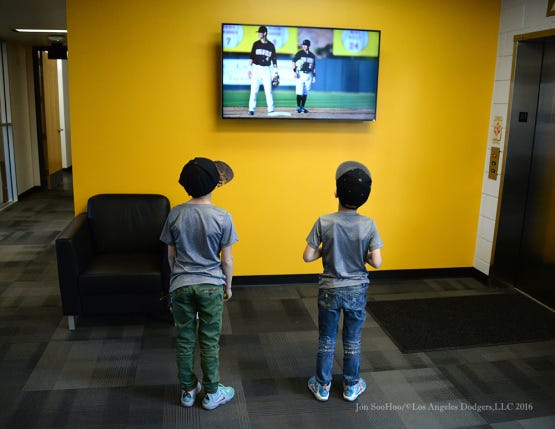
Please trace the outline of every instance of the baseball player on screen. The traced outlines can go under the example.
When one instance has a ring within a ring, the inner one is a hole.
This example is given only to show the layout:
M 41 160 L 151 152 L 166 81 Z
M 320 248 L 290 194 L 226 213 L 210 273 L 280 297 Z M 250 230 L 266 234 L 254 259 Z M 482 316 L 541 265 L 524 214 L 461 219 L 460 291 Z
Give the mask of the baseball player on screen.
M 267 28 L 261 25 L 258 29 L 258 34 L 259 40 L 253 43 L 250 55 L 248 76 L 251 80 L 251 84 L 248 114 L 252 116 L 255 111 L 258 92 L 261 83 L 263 84 L 267 103 L 267 110 L 270 115 L 274 110 L 274 104 L 272 92 L 272 75 L 271 70 L 273 64 L 273 73 L 278 76 L 277 60 L 276 49 L 273 43 L 267 39 Z
M 316 82 L 316 57 L 310 50 L 311 41 L 306 39 L 302 43 L 302 49 L 296 53 L 292 60 L 293 64 L 293 72 L 295 73 L 296 83 L 296 98 L 297 104 L 296 113 L 308 113 L 308 110 L 304 107 L 306 102 L 308 93 L 311 89 L 311 85 Z

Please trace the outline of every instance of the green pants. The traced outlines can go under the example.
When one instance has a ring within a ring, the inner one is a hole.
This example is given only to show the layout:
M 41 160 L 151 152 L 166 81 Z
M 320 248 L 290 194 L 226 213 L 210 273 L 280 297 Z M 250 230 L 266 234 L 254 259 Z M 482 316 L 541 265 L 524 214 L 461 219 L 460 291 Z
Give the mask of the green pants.
M 191 390 L 197 386 L 198 379 L 194 372 L 194 360 L 197 332 L 200 352 L 201 366 L 203 374 L 202 383 L 206 393 L 213 393 L 217 390 L 219 382 L 219 342 L 222 323 L 223 301 L 224 287 L 210 284 L 198 284 L 179 288 L 172 292 L 172 304 L 173 314 L 177 330 L 176 347 L 176 356 L 179 382 L 182 389 Z M 198 312 L 198 321 L 196 316 Z

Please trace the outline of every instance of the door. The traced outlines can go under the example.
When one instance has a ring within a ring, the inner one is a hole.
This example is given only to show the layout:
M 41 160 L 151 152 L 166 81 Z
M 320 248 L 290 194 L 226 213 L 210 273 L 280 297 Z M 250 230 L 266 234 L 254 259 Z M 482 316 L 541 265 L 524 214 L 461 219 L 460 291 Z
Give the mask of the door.
M 517 45 L 511 106 L 502 188 L 493 259 L 490 274 L 491 283 L 496 286 L 503 285 L 516 287 L 549 306 L 555 307 L 555 37 L 551 36 L 542 39 L 520 40 Z
M 48 190 L 56 187 L 61 180 L 62 164 L 62 155 L 60 115 L 58 73 L 57 60 L 50 60 L 43 53 L 42 60 L 43 94 L 44 112 L 44 124 L 43 137 L 46 140 L 43 142 L 45 169 Z
M 517 278 L 517 287 L 549 305 L 555 307 L 555 42 L 552 41 L 543 45 L 543 51 L 537 111 L 527 198 L 522 236 L 521 253 L 521 265 Z

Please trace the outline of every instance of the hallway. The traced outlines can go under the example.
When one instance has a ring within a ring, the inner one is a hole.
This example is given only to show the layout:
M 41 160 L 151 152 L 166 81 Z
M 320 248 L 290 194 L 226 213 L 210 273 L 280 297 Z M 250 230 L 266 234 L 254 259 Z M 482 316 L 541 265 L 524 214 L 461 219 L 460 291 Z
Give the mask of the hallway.
M 306 389 L 306 380 L 314 370 L 317 342 L 317 321 L 316 284 L 235 286 L 233 299 L 225 305 L 221 346 L 221 381 L 236 388 L 236 398 L 229 404 L 210 412 L 204 410 L 197 404 L 191 409 L 179 407 L 174 352 L 175 329 L 166 322 L 148 318 L 82 318 L 73 332 L 68 331 L 66 319 L 62 317 L 53 244 L 56 237 L 73 217 L 72 191 L 68 187 L 56 191 L 32 193 L 0 212 L 0 405 L 0 427 L 5 428 L 218 428 L 340 428 L 359 427 L 395 428 L 555 428 L 555 341 L 402 354 L 369 314 L 363 331 L 361 363 L 361 373 L 368 383 L 368 390 L 353 403 L 342 400 L 339 392 L 342 349 L 338 343 L 332 391 L 328 403 L 318 403 Z M 369 299 L 388 299 L 470 295 L 491 292 L 484 284 L 472 277 L 377 280 L 369 289 Z

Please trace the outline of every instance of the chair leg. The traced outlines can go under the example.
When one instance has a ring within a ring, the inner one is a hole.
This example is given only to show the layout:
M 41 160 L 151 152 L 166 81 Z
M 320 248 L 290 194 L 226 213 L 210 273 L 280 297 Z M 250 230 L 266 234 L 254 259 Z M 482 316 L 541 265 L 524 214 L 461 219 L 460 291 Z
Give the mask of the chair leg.
M 75 316 L 69 315 L 68 317 L 67 315 L 68 321 L 68 328 L 70 331 L 74 331 L 75 329 Z

